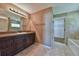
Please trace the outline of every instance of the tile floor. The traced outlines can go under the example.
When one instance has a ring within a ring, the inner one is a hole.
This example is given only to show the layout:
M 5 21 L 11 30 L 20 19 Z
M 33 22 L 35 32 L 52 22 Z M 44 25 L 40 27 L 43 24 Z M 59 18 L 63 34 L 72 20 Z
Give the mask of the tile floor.
M 51 48 L 41 44 L 38 44 L 36 43 L 29 47 L 25 49 L 19 53 L 14 56 L 73 56 L 74 55 L 70 49 L 66 46 L 63 44 L 56 42 L 55 41 L 54 48 L 51 49 Z

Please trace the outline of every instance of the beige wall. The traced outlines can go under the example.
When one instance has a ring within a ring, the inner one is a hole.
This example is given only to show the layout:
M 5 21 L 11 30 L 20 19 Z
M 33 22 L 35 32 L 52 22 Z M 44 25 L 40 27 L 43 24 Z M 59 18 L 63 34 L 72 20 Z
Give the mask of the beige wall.
M 31 31 L 31 25 L 30 18 L 21 18 L 21 23 L 22 21 L 21 26 L 21 30 L 24 31 Z
M 7 18 L 5 19 L 0 18 L 0 32 L 4 32 L 8 31 L 8 24 L 9 22 Z
M 44 18 L 47 13 L 48 14 L 50 12 L 51 16 L 50 15 L 46 16 L 48 19 L 51 18 L 51 20 L 52 22 L 52 17 L 50 17 L 54 15 L 52 13 L 52 8 L 51 7 L 46 9 L 45 9 L 37 12 L 31 15 L 31 31 L 37 32 L 36 33 L 36 42 L 43 43 L 44 42 L 43 38 L 45 38 L 43 36 L 45 32 L 44 33 L 45 29 L 44 31 L 45 27 L 46 24 L 45 23 L 45 18 Z M 49 27 L 51 27 L 50 25 Z M 49 32 L 50 32 L 50 31 L 49 30 Z M 50 39 L 49 38 L 49 40 L 50 40 Z M 49 21 L 50 21 L 50 20 L 49 20 Z

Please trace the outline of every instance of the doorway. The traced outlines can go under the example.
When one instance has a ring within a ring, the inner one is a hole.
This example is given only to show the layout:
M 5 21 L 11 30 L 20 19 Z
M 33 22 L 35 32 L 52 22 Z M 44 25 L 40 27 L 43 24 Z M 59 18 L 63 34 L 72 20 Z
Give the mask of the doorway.
M 65 21 L 64 17 L 56 17 L 58 18 L 54 18 L 54 41 L 59 43 L 63 43 L 64 45 L 65 41 Z

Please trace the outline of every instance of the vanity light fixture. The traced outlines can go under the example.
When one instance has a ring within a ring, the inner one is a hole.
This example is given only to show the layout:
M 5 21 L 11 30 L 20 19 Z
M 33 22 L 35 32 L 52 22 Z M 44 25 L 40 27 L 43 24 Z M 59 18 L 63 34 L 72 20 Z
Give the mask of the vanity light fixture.
M 24 16 L 26 16 L 21 13 L 11 8 L 9 8 L 9 10 L 20 15 Z

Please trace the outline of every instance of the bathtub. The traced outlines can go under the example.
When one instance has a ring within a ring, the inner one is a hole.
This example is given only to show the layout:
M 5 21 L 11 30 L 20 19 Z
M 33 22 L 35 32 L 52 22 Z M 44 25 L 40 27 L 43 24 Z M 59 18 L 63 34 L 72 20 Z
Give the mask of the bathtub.
M 75 39 L 68 39 L 68 45 L 70 49 L 71 49 L 75 56 L 79 56 L 79 40 Z

